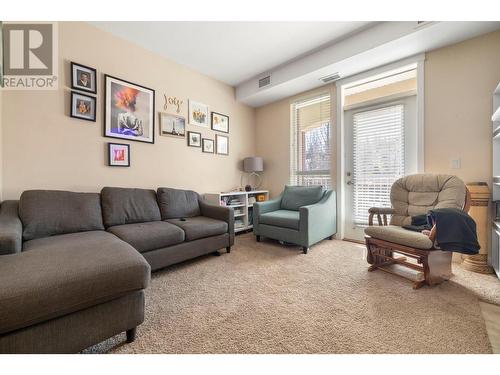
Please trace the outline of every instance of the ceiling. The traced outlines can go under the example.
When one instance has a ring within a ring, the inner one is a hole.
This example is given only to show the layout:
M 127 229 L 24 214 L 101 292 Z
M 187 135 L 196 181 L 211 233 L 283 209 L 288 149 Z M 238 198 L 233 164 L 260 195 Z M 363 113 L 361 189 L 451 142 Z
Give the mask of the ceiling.
M 113 22 L 90 22 L 95 26 L 139 45 L 172 60 L 230 85 L 235 86 L 266 71 L 288 62 L 319 48 L 350 36 L 375 24 L 374 22 Z
M 443 22 L 433 21 L 420 22 L 416 21 L 392 21 L 390 22 L 380 22 L 339 41 L 324 46 L 320 49 L 275 68 L 265 73 L 269 78 L 266 85 L 262 86 L 259 81 L 262 75 L 258 76 L 239 84 L 236 88 L 236 99 L 241 102 L 254 107 L 258 107 L 325 85 L 323 79 L 334 74 L 342 79 L 354 76 L 358 74 L 399 62 L 420 59 L 425 59 L 425 53 L 430 51 L 500 29 L 500 22 L 447 21 Z

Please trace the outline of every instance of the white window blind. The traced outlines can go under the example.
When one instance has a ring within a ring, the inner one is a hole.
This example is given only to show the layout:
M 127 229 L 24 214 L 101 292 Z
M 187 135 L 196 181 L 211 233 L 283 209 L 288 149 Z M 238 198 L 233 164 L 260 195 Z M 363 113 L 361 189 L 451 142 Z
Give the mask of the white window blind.
M 354 223 L 358 225 L 368 225 L 368 209 L 373 206 L 382 207 L 390 207 L 390 189 L 395 180 L 404 175 L 404 105 L 393 105 L 387 107 L 361 112 L 354 114 L 353 123 L 353 173 Z
M 330 174 L 331 162 L 331 153 L 330 98 L 330 94 L 323 94 L 315 97 L 293 103 L 291 110 L 292 110 L 290 164 L 290 184 L 295 185 L 321 185 L 327 188 L 331 188 L 331 178 Z

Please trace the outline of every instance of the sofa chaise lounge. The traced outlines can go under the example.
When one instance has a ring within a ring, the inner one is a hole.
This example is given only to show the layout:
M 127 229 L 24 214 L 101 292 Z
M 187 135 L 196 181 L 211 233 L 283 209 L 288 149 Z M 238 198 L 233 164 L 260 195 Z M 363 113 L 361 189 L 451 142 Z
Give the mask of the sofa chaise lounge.
M 158 190 L 113 188 L 103 188 L 101 194 L 35 190 L 23 192 L 19 201 L 4 201 L 0 207 L 0 342 L 0 353 L 75 353 L 126 330 L 128 343 L 134 340 L 136 327 L 144 321 L 144 289 L 148 286 L 151 271 L 224 248 L 229 252 L 234 240 L 233 209 L 208 205 L 195 192 L 164 188 Z

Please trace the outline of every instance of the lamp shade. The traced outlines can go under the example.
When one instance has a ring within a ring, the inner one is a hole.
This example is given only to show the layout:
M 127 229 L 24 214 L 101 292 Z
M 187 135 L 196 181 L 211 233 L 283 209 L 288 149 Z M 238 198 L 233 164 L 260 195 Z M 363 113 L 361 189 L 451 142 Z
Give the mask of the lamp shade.
M 263 171 L 263 159 L 260 157 L 255 156 L 253 157 L 248 157 L 244 159 L 243 164 L 243 170 L 246 172 L 259 172 Z

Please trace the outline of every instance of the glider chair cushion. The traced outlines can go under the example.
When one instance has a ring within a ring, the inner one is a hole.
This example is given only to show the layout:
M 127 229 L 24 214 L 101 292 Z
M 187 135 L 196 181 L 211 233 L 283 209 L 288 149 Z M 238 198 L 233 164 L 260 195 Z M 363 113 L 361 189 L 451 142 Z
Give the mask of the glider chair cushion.
M 371 237 L 411 247 L 422 249 L 432 249 L 433 244 L 429 237 L 421 233 L 408 230 L 398 226 L 388 225 L 390 226 L 370 226 L 365 229 L 365 233 Z
M 390 224 L 399 226 L 411 224 L 411 216 L 426 214 L 430 209 L 445 208 L 453 208 L 462 209 L 465 203 L 466 189 L 464 182 L 455 176 L 449 175 L 415 174 L 398 179 L 393 185 L 391 189 L 391 204 L 395 211 L 390 220 Z

